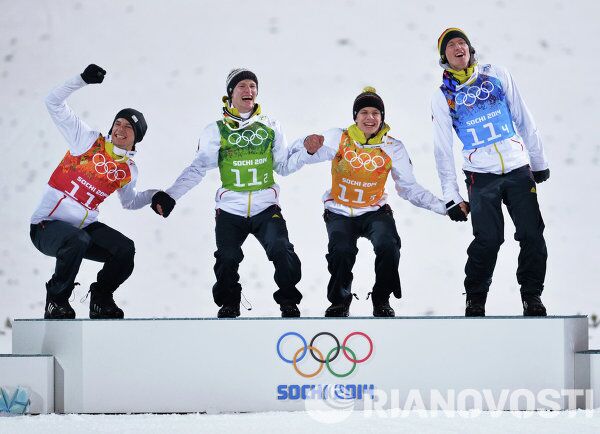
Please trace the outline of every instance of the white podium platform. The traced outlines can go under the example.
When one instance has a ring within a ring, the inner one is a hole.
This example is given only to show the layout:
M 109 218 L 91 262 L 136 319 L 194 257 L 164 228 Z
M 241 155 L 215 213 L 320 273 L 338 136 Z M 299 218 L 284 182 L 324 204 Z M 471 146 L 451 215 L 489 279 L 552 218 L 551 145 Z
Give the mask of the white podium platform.
M 351 401 L 356 408 L 369 404 L 379 408 L 404 408 L 412 402 L 416 407 L 433 408 L 442 400 L 462 408 L 499 409 L 564 409 L 575 406 L 564 391 L 586 387 L 589 382 L 589 371 L 576 373 L 576 352 L 588 350 L 587 316 L 556 316 L 543 318 L 503 317 L 472 318 L 456 317 L 351 318 L 345 319 L 304 318 L 297 319 L 255 318 L 226 320 L 202 319 L 50 320 L 15 320 L 13 326 L 13 352 L 20 354 L 52 354 L 55 358 L 55 411 L 68 413 L 206 412 L 210 413 L 305 410 L 316 404 L 341 405 Z
M 0 354 L 0 385 L 12 395 L 19 385 L 25 388 L 29 391 L 30 403 L 28 413 L 39 414 L 54 413 L 54 357 L 50 355 L 39 354 L 25 355 Z
M 589 376 L 582 375 L 581 382 L 589 381 L 589 383 L 585 384 L 585 387 L 592 391 L 593 402 L 588 404 L 588 407 L 596 408 L 600 408 L 600 350 L 588 350 L 586 351 L 581 351 L 576 354 L 576 371 L 577 375 L 584 373 L 589 372 Z

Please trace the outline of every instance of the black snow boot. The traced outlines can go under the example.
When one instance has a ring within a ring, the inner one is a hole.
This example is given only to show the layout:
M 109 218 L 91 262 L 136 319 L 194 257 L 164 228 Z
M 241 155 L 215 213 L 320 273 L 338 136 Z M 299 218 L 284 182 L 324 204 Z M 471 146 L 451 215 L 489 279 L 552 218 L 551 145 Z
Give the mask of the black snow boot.
M 120 319 L 124 318 L 124 311 L 118 307 L 114 301 L 112 293 L 105 293 L 98 291 L 91 290 L 90 309 L 90 319 Z
M 376 302 L 377 301 L 373 300 L 373 317 L 395 317 L 395 311 L 390 305 L 388 300 Z
M 221 307 L 218 312 L 217 317 L 220 318 L 235 318 L 240 316 L 240 307 L 239 303 L 237 304 L 226 304 Z
M 467 293 L 466 302 L 465 317 L 485 317 L 485 305 L 487 298 L 487 292 L 479 292 L 477 293 Z
M 49 290 L 49 281 L 46 285 L 46 302 L 45 306 L 44 319 L 74 319 L 76 315 L 68 300 L 71 295 L 73 288 L 63 292 L 58 295 L 50 295 Z M 74 282 L 74 286 L 80 284 Z
M 524 293 L 521 294 L 523 309 L 523 316 L 534 316 L 543 317 L 547 316 L 546 309 L 541 300 L 539 295 Z
M 54 299 L 47 297 L 44 316 L 44 319 L 74 319 L 76 315 L 68 300 L 69 299 Z
M 326 309 L 325 313 L 325 317 L 349 317 L 349 308 L 352 299 L 350 297 L 349 301 L 340 303 L 333 304 Z
M 286 318 L 300 317 L 301 315 L 297 305 L 293 304 L 281 304 L 280 307 L 281 313 L 281 317 Z

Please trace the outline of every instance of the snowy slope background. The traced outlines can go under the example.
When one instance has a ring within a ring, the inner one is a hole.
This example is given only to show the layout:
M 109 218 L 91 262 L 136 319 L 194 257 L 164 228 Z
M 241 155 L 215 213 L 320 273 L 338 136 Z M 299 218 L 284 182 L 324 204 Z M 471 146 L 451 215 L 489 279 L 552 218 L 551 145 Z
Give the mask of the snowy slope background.
M 43 311 L 44 283 L 52 273 L 54 260 L 39 253 L 29 241 L 29 218 L 54 167 L 64 154 L 67 146 L 47 114 L 42 100 L 51 88 L 96 62 L 108 71 L 104 84 L 84 87 L 69 99 L 70 106 L 91 126 L 105 132 L 118 108 L 135 107 L 144 113 L 150 127 L 137 156 L 140 189 L 168 187 L 193 157 L 201 129 L 219 117 L 225 77 L 232 67 L 247 66 L 259 76 L 259 101 L 265 111 L 281 121 L 290 141 L 302 135 L 351 124 L 351 102 L 365 85 L 375 86 L 385 102 L 392 135 L 403 140 L 411 156 L 418 181 L 436 194 L 441 194 L 433 156 L 429 101 L 441 78 L 435 43 L 442 30 L 453 25 L 466 30 L 482 61 L 508 66 L 536 119 L 550 163 L 551 179 L 538 188 L 550 257 L 544 300 L 551 314 L 600 313 L 598 251 L 600 231 L 597 221 L 600 142 L 597 130 L 600 105 L 594 78 L 600 67 L 598 52 L 600 4 L 595 1 L 538 0 L 477 2 L 462 9 L 447 2 L 421 1 L 220 1 L 17 1 L 0 0 L 0 149 L 6 162 L 0 174 L 0 229 L 0 352 L 11 352 L 9 318 L 40 318 Z M 102 205 L 101 219 L 136 241 L 136 270 L 115 296 L 129 317 L 213 317 L 217 310 L 212 300 L 214 236 L 214 194 L 219 184 L 218 171 L 213 171 L 181 201 L 166 221 L 147 208 L 134 212 L 122 210 L 116 194 Z M 390 180 L 388 191 L 402 242 L 401 274 L 404 298 L 393 303 L 398 315 L 463 315 L 462 279 L 471 227 L 414 207 L 397 196 Z M 305 297 L 300 307 L 304 316 L 320 316 L 327 305 L 326 236 L 320 199 L 329 182 L 329 164 L 320 164 L 277 179 L 282 188 L 281 203 L 293 244 L 302 261 L 303 278 L 299 286 Z M 279 316 L 278 306 L 273 302 L 273 268 L 257 241 L 250 237 L 244 245 L 245 258 L 240 270 L 244 292 L 255 308 L 243 316 Z M 506 231 L 488 303 L 490 315 L 521 314 L 519 291 L 515 276 L 518 248 L 513 238 L 514 227 L 506 214 Z M 360 240 L 353 287 L 363 300 L 352 304 L 352 315 L 370 315 L 370 301 L 363 301 L 373 282 L 373 254 L 369 242 Z M 88 262 L 81 269 L 75 307 L 78 317 L 87 317 L 87 305 L 78 302 L 93 280 L 100 264 Z M 591 330 L 591 346 L 600 347 L 598 328 Z

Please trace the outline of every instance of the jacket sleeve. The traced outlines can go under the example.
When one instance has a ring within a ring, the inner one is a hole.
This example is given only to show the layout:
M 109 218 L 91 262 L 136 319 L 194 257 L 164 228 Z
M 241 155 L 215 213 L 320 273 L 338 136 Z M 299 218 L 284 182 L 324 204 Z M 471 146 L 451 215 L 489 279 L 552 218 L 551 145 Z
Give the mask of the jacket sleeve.
M 532 170 L 535 171 L 543 170 L 548 168 L 548 163 L 544 151 L 541 138 L 532 115 L 525 103 L 511 75 L 506 69 L 497 67 L 497 73 L 503 84 L 506 90 L 507 102 L 511 112 L 512 118 L 528 152 Z
M 138 192 L 135 187 L 136 186 L 138 173 L 137 166 L 131 163 L 130 169 L 132 173 L 131 181 L 121 188 L 117 190 L 122 207 L 126 209 L 133 210 L 139 209 L 151 203 L 152 197 L 158 190 L 154 189 L 146 190 L 142 192 Z
M 208 170 L 218 167 L 218 158 L 220 146 L 220 135 L 216 123 L 212 123 L 205 128 L 200 137 L 197 151 L 194 159 L 190 165 L 184 169 L 172 186 L 164 191 L 177 201 L 179 199 L 202 180 Z
M 297 149 L 288 148 L 287 140 L 285 135 L 282 130 L 280 123 L 276 121 L 272 121 L 271 126 L 275 133 L 275 140 L 272 151 L 273 155 L 273 163 L 275 172 L 282 176 L 286 176 L 302 168 L 308 161 L 310 156 L 304 149 L 296 148 Z
M 453 128 L 448 105 L 442 92 L 438 89 L 434 94 L 432 101 L 432 117 L 433 129 L 434 153 L 438 175 L 441 182 L 443 197 L 445 203 L 453 201 L 457 204 L 464 201 L 459 192 L 453 150 Z
M 392 162 L 392 167 L 391 172 L 395 185 L 396 190 L 399 196 L 418 207 L 427 209 L 442 215 L 446 215 L 446 208 L 444 202 L 418 183 L 413 173 L 413 166 L 408 154 L 402 142 L 394 139 L 393 144 L 383 149 L 391 154 Z
M 79 74 L 51 91 L 46 98 L 45 103 L 49 113 L 53 121 L 68 143 L 70 153 L 75 156 L 80 155 L 87 151 L 97 139 L 101 132 L 92 131 L 90 127 L 78 117 L 68 105 L 65 100 L 75 91 L 87 85 Z

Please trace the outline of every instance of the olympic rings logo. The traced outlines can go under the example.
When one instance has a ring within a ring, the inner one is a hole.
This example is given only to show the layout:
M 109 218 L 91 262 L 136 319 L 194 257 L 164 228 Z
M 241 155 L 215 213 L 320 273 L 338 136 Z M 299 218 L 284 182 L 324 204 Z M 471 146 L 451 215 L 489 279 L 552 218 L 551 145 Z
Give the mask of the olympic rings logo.
M 341 345 L 338 339 L 334 334 L 327 332 L 320 332 L 313 336 L 309 344 L 302 335 L 296 332 L 288 332 L 283 334 L 277 341 L 277 354 L 284 362 L 292 365 L 297 374 L 305 378 L 313 378 L 320 374 L 324 367 L 334 376 L 339 378 L 343 378 L 352 374 L 356 368 L 357 364 L 363 363 L 370 358 L 373 352 L 373 343 L 370 337 L 364 332 L 357 331 L 348 334 Z M 358 359 L 354 351 L 347 346 L 348 340 L 354 336 L 360 336 L 367 340 L 369 349 L 366 355 L 362 358 Z M 291 336 L 296 337 L 302 342 L 302 346 L 297 349 L 291 359 L 285 358 L 281 351 L 281 344 L 284 339 Z M 303 360 L 307 352 L 319 363 L 319 367 L 312 373 L 306 373 L 301 371 L 298 367 L 298 363 Z M 340 350 L 346 359 L 352 363 L 352 367 L 347 372 L 343 373 L 335 372 L 330 364 L 340 355 Z M 331 338 L 335 341 L 335 345 L 325 355 L 315 345 L 315 341 L 322 336 L 327 336 Z
M 455 97 L 455 101 L 457 105 L 464 105 L 470 107 L 475 104 L 477 100 L 484 100 L 488 99 L 495 87 L 493 83 L 487 80 L 481 83 L 481 87 L 477 86 L 470 86 L 466 92 L 461 92 L 457 93 Z
M 238 146 L 242 148 L 246 147 L 250 144 L 253 146 L 261 146 L 268 137 L 268 132 L 262 128 L 258 128 L 256 131 L 250 130 L 243 131 L 241 134 L 236 132 L 229 135 L 227 140 L 229 144 Z
M 116 164 L 112 161 L 107 162 L 105 157 L 102 153 L 97 153 L 93 156 L 92 160 L 95 170 L 98 174 L 105 175 L 109 181 L 113 182 L 124 179 L 126 177 L 126 173 L 123 169 L 118 169 Z
M 367 171 L 371 172 L 379 168 L 384 166 L 385 160 L 382 156 L 378 155 L 371 157 L 370 153 L 363 152 L 359 154 L 352 150 L 347 150 L 344 154 L 344 159 L 349 162 L 354 169 L 358 169 L 364 167 Z

